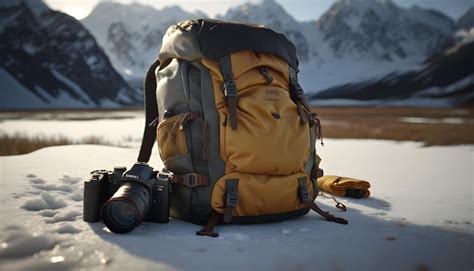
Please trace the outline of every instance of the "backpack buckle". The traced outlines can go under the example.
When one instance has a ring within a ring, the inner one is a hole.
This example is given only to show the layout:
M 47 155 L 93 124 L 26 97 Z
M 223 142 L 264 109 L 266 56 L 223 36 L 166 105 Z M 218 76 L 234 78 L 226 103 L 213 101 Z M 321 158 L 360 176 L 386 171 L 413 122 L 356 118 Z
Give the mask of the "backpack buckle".
M 173 175 L 172 174 L 171 179 L 173 183 L 182 185 L 193 188 L 196 187 L 201 186 L 205 186 L 209 185 L 209 177 L 204 175 L 202 175 L 195 173 L 188 173 L 190 174 L 178 175 Z
M 195 173 L 185 174 L 184 177 L 183 184 L 189 187 L 193 187 L 192 188 L 199 186 L 205 185 L 209 181 L 202 178 L 204 178 L 203 175 L 200 175 Z
M 227 179 L 226 181 L 225 194 L 225 201 L 224 218 L 224 222 L 226 223 L 230 223 L 232 219 L 233 213 L 234 208 L 237 206 L 238 202 L 238 179 Z
M 238 192 L 233 190 L 229 192 L 226 197 L 226 207 L 233 207 L 237 206 L 238 200 Z
M 306 182 L 306 177 L 301 177 L 299 178 L 298 179 L 299 186 L 298 195 L 299 197 L 302 202 L 305 203 L 311 202 L 311 199 Z
M 224 81 L 224 93 L 225 97 L 235 97 L 237 94 L 237 89 L 235 80 L 231 79 Z

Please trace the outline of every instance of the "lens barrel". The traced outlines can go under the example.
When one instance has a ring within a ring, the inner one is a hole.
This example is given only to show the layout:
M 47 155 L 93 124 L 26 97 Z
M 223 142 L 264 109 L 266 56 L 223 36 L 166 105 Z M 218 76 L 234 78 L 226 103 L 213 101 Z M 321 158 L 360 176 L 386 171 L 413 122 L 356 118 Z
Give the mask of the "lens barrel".
M 129 232 L 139 225 L 142 220 L 146 217 L 150 206 L 151 196 L 149 189 L 143 184 L 136 182 L 128 182 L 123 184 L 107 202 L 103 206 L 101 212 L 102 218 L 105 224 L 112 232 L 119 233 L 125 233 Z

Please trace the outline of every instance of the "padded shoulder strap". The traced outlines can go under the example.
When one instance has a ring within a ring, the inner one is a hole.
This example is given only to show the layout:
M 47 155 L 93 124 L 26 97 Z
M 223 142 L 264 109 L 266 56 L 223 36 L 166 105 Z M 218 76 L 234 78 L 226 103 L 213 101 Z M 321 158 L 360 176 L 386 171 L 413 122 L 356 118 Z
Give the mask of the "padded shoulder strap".
M 138 161 L 146 163 L 148 162 L 156 139 L 156 128 L 154 124 L 157 120 L 158 116 L 158 107 L 156 99 L 156 88 L 157 84 L 156 80 L 155 71 L 160 64 L 159 60 L 155 60 L 148 70 L 145 77 L 144 86 L 144 94 L 145 110 L 146 118 L 143 138 L 138 158 Z

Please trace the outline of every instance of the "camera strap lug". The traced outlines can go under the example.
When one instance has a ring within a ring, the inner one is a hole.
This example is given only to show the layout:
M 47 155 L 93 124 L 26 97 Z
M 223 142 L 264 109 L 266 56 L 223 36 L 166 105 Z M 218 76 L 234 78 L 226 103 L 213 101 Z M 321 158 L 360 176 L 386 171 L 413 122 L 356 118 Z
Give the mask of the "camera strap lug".
M 197 174 L 195 173 L 189 173 L 191 174 L 177 175 L 172 175 L 171 178 L 171 182 L 173 183 L 182 185 L 190 187 L 207 186 L 209 185 L 209 176 Z

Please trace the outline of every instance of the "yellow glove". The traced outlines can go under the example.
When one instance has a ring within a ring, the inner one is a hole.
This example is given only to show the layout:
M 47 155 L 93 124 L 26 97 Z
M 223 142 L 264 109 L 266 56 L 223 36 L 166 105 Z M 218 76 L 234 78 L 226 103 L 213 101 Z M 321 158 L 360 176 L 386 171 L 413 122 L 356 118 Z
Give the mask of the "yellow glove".
M 317 179 L 317 183 L 320 190 L 324 192 L 330 193 L 338 196 L 342 196 L 358 198 L 363 198 L 367 197 L 371 194 L 368 189 L 370 188 L 370 183 L 366 181 L 345 177 L 336 176 L 332 176 L 323 176 Z

